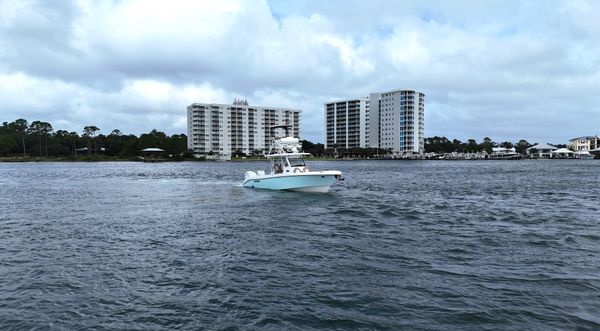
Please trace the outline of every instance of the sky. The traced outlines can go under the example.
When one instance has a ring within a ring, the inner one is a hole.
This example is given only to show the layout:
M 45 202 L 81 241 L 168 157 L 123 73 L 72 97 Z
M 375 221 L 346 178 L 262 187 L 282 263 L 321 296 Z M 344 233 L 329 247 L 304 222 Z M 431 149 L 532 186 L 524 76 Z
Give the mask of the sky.
M 600 1 L 591 0 L 491 1 L 480 0 L 426 1 L 305 1 L 221 0 L 217 1 L 151 0 L 96 1 L 90 0 L 0 0 L 0 122 L 23 118 L 50 122 L 57 129 L 81 132 L 85 125 L 97 125 L 105 135 L 117 128 L 125 133 L 140 134 L 155 129 L 171 134 L 186 133 L 186 106 L 194 102 L 231 103 L 234 98 L 245 98 L 252 105 L 302 109 L 301 137 L 322 143 L 324 134 L 323 105 L 326 101 L 366 96 L 370 93 L 395 89 L 413 89 L 425 93 L 425 136 L 443 136 L 459 140 L 490 138 L 498 142 L 525 139 L 531 142 L 565 143 L 572 137 L 600 134 Z

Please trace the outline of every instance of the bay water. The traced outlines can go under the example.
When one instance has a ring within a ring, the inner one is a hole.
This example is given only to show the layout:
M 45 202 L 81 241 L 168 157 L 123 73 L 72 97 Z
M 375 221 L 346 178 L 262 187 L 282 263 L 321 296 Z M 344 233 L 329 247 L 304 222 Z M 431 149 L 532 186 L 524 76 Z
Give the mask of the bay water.
M 265 162 L 193 162 L 152 164 L 129 162 L 80 163 L 0 163 L 0 329 L 74 329 L 339 330 L 600 330 L 600 162 L 571 160 L 513 161 L 364 161 L 310 162 L 311 169 L 341 170 L 346 178 L 325 195 L 246 189 L 240 186 L 245 170 L 268 170 Z

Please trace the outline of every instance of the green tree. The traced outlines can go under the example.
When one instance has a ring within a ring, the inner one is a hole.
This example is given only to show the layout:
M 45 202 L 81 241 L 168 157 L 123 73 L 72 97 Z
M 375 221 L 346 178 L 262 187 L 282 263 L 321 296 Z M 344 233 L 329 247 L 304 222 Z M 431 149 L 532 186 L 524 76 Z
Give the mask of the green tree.
M 122 136 L 120 140 L 122 144 L 122 149 L 120 153 L 120 155 L 125 156 L 132 156 L 139 155 L 140 151 L 144 148 L 140 148 L 140 140 L 134 135 L 126 135 Z
M 450 153 L 455 151 L 455 147 L 452 141 L 445 137 L 433 136 L 435 137 L 426 138 L 424 139 L 425 147 L 425 152 L 440 153 L 438 154 L 445 153 Z
M 186 154 L 187 152 L 187 136 L 183 134 L 175 134 L 170 137 L 166 136 L 167 144 L 167 149 L 166 149 L 169 153 L 177 156 L 181 156 Z
M 41 135 L 42 127 L 42 122 L 36 120 L 31 123 L 28 129 L 28 133 L 31 135 L 37 136 L 38 137 L 38 141 L 39 155 L 41 158 L 42 154 L 42 133 Z
M 516 151 L 521 154 L 525 154 L 527 149 L 528 148 L 532 146 L 527 140 L 522 139 L 514 146 Z
M 491 138 L 487 137 L 485 137 L 480 145 L 480 151 L 484 151 L 489 154 L 493 153 L 492 152 L 492 148 L 497 146 L 498 145 L 494 143 Z
M 27 120 L 23 119 L 18 119 L 8 124 L 9 128 L 11 128 L 21 140 L 22 145 L 23 157 L 24 159 L 26 156 L 26 148 L 25 139 L 27 135 L 28 124 Z
M 101 130 L 98 127 L 94 126 L 85 126 L 83 132 L 83 136 L 87 138 L 88 144 L 88 152 L 94 149 L 94 153 L 96 156 L 97 152 L 95 141 L 96 132 Z
M 109 154 L 115 156 L 120 154 L 123 150 L 123 144 L 122 133 L 119 129 L 115 129 L 111 131 L 111 132 L 105 139 L 105 143 L 108 155 Z
M 467 143 L 465 147 L 466 152 L 473 153 L 479 152 L 481 150 L 475 139 L 468 139 Z M 490 152 L 491 154 L 491 149 Z
M 301 140 L 300 142 L 302 146 L 302 150 L 307 153 L 309 153 L 316 156 L 318 155 L 322 155 L 324 152 L 324 145 L 320 143 L 315 143 L 305 140 Z
M 452 147 L 454 151 L 461 153 L 463 153 L 465 150 L 465 144 L 463 144 L 460 140 L 454 139 L 453 139 L 452 143 Z
M 70 136 L 68 131 L 64 130 L 56 130 L 50 137 L 50 141 L 48 149 L 49 149 L 48 154 L 55 156 L 65 156 L 70 154 L 71 148 Z
M 43 152 L 45 149 L 45 156 L 49 156 L 48 155 L 48 138 L 49 134 L 53 131 L 52 125 L 50 123 L 41 121 L 33 121 L 30 125 L 28 129 L 29 133 L 38 137 L 38 141 L 39 155 L 40 157 L 44 156 Z
M 75 132 L 70 132 L 68 136 L 69 136 L 70 148 L 72 148 L 73 155 L 76 157 L 77 155 L 77 150 L 76 152 L 77 146 L 77 145 L 80 141 L 80 139 L 79 135 Z
M 0 154 L 5 154 L 8 156 L 11 150 L 15 145 L 17 143 L 13 136 L 5 134 L 1 135 L 0 136 Z

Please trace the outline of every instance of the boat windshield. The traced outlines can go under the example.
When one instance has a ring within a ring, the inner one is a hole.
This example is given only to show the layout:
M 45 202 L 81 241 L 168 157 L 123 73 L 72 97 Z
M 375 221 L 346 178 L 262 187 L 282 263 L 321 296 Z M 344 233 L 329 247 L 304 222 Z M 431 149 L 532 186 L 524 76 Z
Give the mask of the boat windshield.
M 303 158 L 289 158 L 288 160 L 291 167 L 294 167 L 305 166 L 305 163 Z

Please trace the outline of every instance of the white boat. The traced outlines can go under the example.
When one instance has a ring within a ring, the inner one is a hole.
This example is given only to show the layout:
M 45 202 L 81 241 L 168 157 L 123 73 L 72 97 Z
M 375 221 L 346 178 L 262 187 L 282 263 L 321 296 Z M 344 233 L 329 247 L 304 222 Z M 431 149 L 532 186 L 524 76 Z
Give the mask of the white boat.
M 327 192 L 334 183 L 341 178 L 342 173 L 336 170 L 320 171 L 310 171 L 305 162 L 304 157 L 311 154 L 302 152 L 299 139 L 289 136 L 287 132 L 290 126 L 284 125 L 270 127 L 273 133 L 273 142 L 266 157 L 270 159 L 270 172 L 268 174 L 261 170 L 257 171 L 246 171 L 243 186 L 249 188 L 311 192 Z M 285 137 L 278 138 L 274 135 L 277 129 L 285 129 Z
M 493 146 L 491 156 L 490 154 L 489 159 L 521 159 L 522 155 L 516 152 L 516 150 L 514 147 L 510 148 L 502 147 L 494 147 Z

